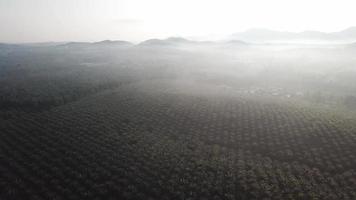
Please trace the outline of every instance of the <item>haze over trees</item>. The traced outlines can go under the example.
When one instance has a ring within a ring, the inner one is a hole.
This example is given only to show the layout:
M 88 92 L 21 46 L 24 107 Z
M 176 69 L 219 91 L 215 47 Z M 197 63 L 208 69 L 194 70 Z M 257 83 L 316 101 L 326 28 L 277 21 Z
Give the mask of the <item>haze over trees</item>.
M 0 200 L 356 200 L 356 14 L 354 0 L 193 0 L 4 0 L 0 0 Z
M 273 43 L 275 33 L 260 32 L 256 35 L 249 32 L 238 34 L 229 39 L 221 41 L 198 41 L 177 37 L 147 40 L 137 44 L 121 41 L 15 44 L 0 44 L 0 199 L 8 200 L 25 199 L 320 199 L 356 199 L 356 86 L 355 82 L 356 72 L 355 44 L 351 43 L 296 43 L 294 38 L 302 39 L 306 35 L 317 36 L 321 39 L 339 39 L 353 28 L 343 32 L 330 34 L 318 33 L 276 33 L 279 39 L 293 39 L 288 43 Z M 259 34 L 264 34 L 270 42 L 259 43 L 240 40 L 249 37 L 264 38 Z

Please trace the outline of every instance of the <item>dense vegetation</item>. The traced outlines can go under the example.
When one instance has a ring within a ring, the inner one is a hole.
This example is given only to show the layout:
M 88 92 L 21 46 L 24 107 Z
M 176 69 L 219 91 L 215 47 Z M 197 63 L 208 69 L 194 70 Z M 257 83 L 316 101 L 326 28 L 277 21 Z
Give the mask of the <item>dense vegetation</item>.
M 329 116 L 321 118 L 320 114 L 294 107 L 277 105 L 272 103 L 260 102 L 229 95 L 217 98 L 202 94 L 185 94 L 170 88 L 170 92 L 158 92 L 152 89 L 164 84 L 146 82 L 144 86 L 136 84 L 130 85 L 39 114 L 28 115 L 3 123 L 1 136 L 2 158 L 1 169 L 3 176 L 0 181 L 2 198 L 9 199 L 24 198 L 29 195 L 35 199 L 93 199 L 97 198 L 152 199 L 264 199 L 354 199 L 356 183 L 355 161 L 356 127 L 350 122 Z
M 158 50 L 147 47 L 118 47 L 111 49 L 80 47 L 75 48 L 64 46 L 3 50 L 0 67 L 1 116 L 0 121 L 0 199 L 10 200 L 25 199 L 218 199 L 356 199 L 356 119 L 350 115 L 320 109 L 304 103 L 305 99 L 294 95 L 297 90 L 290 89 L 290 83 L 283 85 L 290 90 L 284 93 L 282 89 L 256 87 L 266 82 L 228 76 L 211 70 L 219 63 L 195 54 L 173 49 Z M 338 91 L 344 95 L 351 95 L 346 91 Z M 227 68 L 234 65 L 226 61 Z

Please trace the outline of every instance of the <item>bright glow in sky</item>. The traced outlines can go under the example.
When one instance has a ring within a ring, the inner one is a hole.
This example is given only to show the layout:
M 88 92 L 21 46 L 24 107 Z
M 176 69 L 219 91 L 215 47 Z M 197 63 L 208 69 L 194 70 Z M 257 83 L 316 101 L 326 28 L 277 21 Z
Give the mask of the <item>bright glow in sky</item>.
M 227 35 L 250 28 L 266 28 L 287 31 L 293 31 L 316 30 L 329 32 L 341 30 L 356 25 L 356 2 L 352 0 L 0 0 L 0 42 L 30 42 L 53 41 L 96 41 L 105 39 L 139 41 L 155 37 L 159 38 L 173 36 L 220 36 Z

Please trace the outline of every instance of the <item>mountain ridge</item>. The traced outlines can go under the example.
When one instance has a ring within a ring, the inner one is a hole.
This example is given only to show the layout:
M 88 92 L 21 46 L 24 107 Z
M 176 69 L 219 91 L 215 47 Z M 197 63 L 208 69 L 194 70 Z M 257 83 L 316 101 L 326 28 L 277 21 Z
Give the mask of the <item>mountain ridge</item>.
M 257 42 L 280 41 L 296 41 L 301 40 L 310 41 L 308 40 L 315 41 L 329 41 L 334 42 L 343 41 L 356 42 L 356 26 L 354 27 L 350 27 L 346 29 L 342 30 L 338 32 L 325 32 L 309 30 L 298 32 L 283 31 L 279 31 L 268 29 L 257 28 L 249 29 L 243 32 L 239 32 L 232 34 L 227 38 L 232 39 L 242 40 L 248 42 Z

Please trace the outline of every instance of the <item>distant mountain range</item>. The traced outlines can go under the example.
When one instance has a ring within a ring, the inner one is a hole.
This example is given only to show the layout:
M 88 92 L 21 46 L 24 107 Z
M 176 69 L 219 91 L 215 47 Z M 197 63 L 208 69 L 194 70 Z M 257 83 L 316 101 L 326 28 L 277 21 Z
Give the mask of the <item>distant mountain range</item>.
M 150 39 L 142 42 L 137 45 L 140 46 L 156 46 L 167 47 L 174 46 L 187 45 L 202 46 L 206 45 L 223 46 L 233 46 L 248 45 L 248 43 L 238 40 L 218 41 L 198 41 L 190 40 L 180 37 L 170 37 L 166 39 Z
M 258 43 L 265 42 L 304 42 L 302 41 L 309 42 L 356 42 L 356 27 L 350 27 L 350 28 L 343 30 L 339 32 L 332 32 L 328 33 L 316 31 L 292 32 L 277 31 L 266 29 L 250 29 L 244 32 L 235 33 L 228 37 L 229 39 L 240 40 L 248 42 L 254 42 Z
M 129 46 L 133 45 L 133 44 L 127 41 L 117 40 L 118 41 L 107 40 L 103 40 L 105 41 L 93 42 L 69 42 L 64 44 L 58 45 L 56 46 L 61 47 L 74 48 L 79 47 L 77 48 L 90 47 L 97 47 L 104 46 L 102 47 L 109 46 Z
M 190 40 L 180 37 L 171 37 L 164 39 L 150 39 L 142 42 L 135 45 L 127 41 L 117 40 L 118 41 L 107 40 L 96 42 L 78 42 L 56 43 L 34 43 L 18 44 L 14 44 L 0 43 L 0 49 L 11 49 L 20 48 L 43 47 L 51 47 L 64 48 L 77 49 L 90 48 L 88 49 L 94 48 L 98 48 L 121 47 L 128 47 L 133 46 L 138 47 L 171 48 L 183 46 L 205 46 L 209 45 L 214 46 L 235 46 L 248 45 L 248 43 L 241 41 L 236 40 L 226 41 L 198 41 Z
M 356 48 L 356 27 L 351 27 L 339 32 L 334 32 L 328 33 L 316 31 L 292 32 L 275 31 L 266 29 L 251 29 L 246 31 L 233 34 L 226 38 L 226 40 L 216 41 L 201 41 L 191 40 L 181 37 L 171 37 L 164 39 L 149 39 L 137 44 L 136 45 L 130 42 L 121 40 L 105 40 L 97 42 L 54 42 L 32 43 L 14 44 L 0 43 L 0 49 L 5 50 L 26 49 L 34 47 L 52 47 L 76 49 L 89 48 L 104 48 L 111 47 L 115 48 L 128 47 L 170 47 L 181 47 L 199 46 L 205 48 L 206 46 L 228 48 L 238 48 L 246 46 L 259 45 L 268 45 L 277 44 L 282 45 L 303 43 L 308 44 L 314 44 L 318 42 L 331 43 L 345 43 L 347 47 Z
M 190 40 L 180 37 L 170 37 L 166 39 L 150 39 L 142 42 L 137 45 L 142 46 L 163 46 L 180 45 L 185 45 L 190 44 L 190 45 L 199 43 L 196 41 Z

